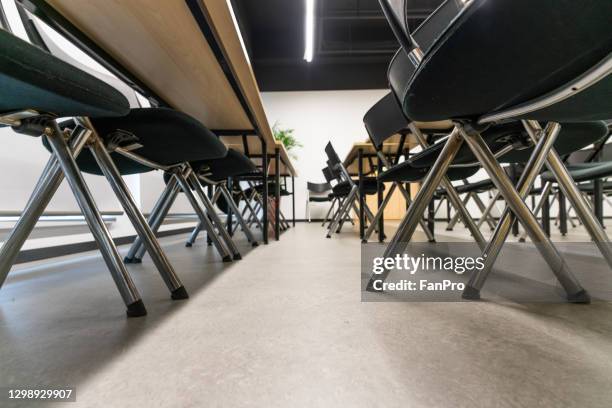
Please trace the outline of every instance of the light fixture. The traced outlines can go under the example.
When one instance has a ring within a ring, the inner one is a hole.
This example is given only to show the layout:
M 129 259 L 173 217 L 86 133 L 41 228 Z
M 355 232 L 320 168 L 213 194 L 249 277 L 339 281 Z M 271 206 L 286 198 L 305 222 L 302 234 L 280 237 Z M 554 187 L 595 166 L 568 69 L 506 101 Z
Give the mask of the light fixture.
M 304 58 L 307 62 L 311 62 L 313 58 L 314 47 L 315 11 L 315 0 L 305 0 L 306 2 L 305 34 L 305 51 Z

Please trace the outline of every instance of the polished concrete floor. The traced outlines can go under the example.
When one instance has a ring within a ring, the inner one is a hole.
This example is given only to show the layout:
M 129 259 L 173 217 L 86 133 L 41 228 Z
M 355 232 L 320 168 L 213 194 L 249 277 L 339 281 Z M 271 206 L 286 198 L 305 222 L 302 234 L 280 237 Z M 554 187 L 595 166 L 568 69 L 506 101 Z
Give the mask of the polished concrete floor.
M 171 301 L 148 257 L 142 265 L 129 266 L 150 313 L 146 318 L 125 319 L 123 306 L 100 257 L 94 253 L 17 266 L 0 292 L 0 387 L 29 385 L 76 386 L 77 401 L 68 407 L 228 407 L 608 407 L 612 406 L 612 304 L 602 301 L 590 305 L 548 304 L 518 304 L 510 302 L 440 303 L 360 302 L 360 242 L 350 230 L 326 240 L 319 224 L 299 224 L 282 235 L 281 241 L 252 250 L 243 242 L 244 260 L 225 266 L 201 239 L 191 250 L 183 247 L 183 237 L 168 237 L 161 240 L 192 298 L 186 301 Z

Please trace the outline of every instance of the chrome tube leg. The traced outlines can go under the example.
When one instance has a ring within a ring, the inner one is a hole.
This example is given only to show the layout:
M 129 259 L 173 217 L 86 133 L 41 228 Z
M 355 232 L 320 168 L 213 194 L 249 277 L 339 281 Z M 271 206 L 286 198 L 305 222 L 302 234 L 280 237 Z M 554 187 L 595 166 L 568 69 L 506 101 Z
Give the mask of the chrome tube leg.
M 162 249 L 154 234 L 145 218 L 140 211 L 121 175 L 100 138 L 95 135 L 91 138 L 90 150 L 96 161 L 109 183 L 136 231 L 143 241 L 144 246 L 148 252 L 165 284 L 171 292 L 171 298 L 175 300 L 188 298 L 188 294 Z
M 170 193 L 166 201 L 159 211 L 155 218 L 152 220 L 151 227 L 154 233 L 157 233 L 162 224 L 170 210 L 175 200 L 179 193 L 180 189 L 178 186 L 178 183 L 174 177 L 170 179 L 168 185 L 172 186 Z M 144 255 L 147 249 L 142 245 L 142 240 L 138 237 L 140 241 L 140 246 L 136 251 L 133 260 L 134 263 L 141 263 Z
M 483 215 L 483 217 L 489 226 L 491 230 L 494 230 L 495 226 L 488 217 L 488 215 L 486 212 L 487 208 L 486 207 L 478 195 L 479 194 L 475 192 L 471 195 L 474 201 Z
M 368 240 L 373 233 L 375 229 L 378 224 L 380 219 L 383 214 L 386 207 L 390 201 L 394 192 L 397 187 L 397 183 L 392 183 L 392 184 L 387 194 L 383 200 L 368 228 L 364 235 L 363 240 L 362 238 L 362 243 L 367 243 Z
M 354 185 L 347 196 L 343 201 L 341 206 L 337 213 L 337 216 L 332 223 L 326 236 L 327 238 L 331 238 L 331 234 L 336 231 L 338 227 L 340 222 L 344 216 L 349 210 L 356 197 L 358 190 L 358 186 Z
M 482 251 L 486 246 L 486 242 L 481 232 L 476 225 L 474 220 L 467 209 L 463 204 L 458 194 L 447 177 L 443 177 L 443 185 L 447 191 L 447 195 L 449 200 L 459 213 L 463 223 L 471 234 L 474 239 L 481 249 Z
M 602 226 L 594 214 L 589 209 L 588 203 L 584 200 L 580 192 L 556 151 L 552 150 L 548 153 L 547 160 L 547 165 L 549 169 L 555 177 L 564 195 L 568 199 L 593 240 L 600 250 L 607 262 L 612 268 L 612 247 L 609 239 Z M 525 125 L 532 130 L 529 132 L 531 137 L 537 137 L 537 129 L 538 123 L 534 121 L 530 121 Z
M 447 225 L 446 230 L 448 231 L 452 231 L 456 225 L 460 220 L 461 215 L 459 211 L 456 211 L 451 220 Z M 462 203 L 464 206 L 468 204 L 470 199 L 470 195 L 468 192 L 462 201 Z
M 249 211 L 251 215 L 256 215 L 255 214 L 255 212 L 250 202 L 250 201 L 240 186 L 238 184 L 238 187 L 245 203 L 245 211 L 247 210 Z M 255 217 L 255 218 L 257 225 L 260 229 L 263 228 L 263 227 L 259 221 L 256 216 Z M 248 223 L 250 228 L 249 220 L 251 219 L 247 220 L 247 225 Z M 244 218 L 244 214 L 243 212 L 243 216 Z
M 241 256 L 234 242 L 218 216 L 210 200 L 202 189 L 198 179 L 193 171 L 189 171 L 187 177 L 194 185 L 194 189 L 204 206 L 212 222 L 217 228 L 221 237 L 231 252 L 234 260 L 240 260 Z
M 434 236 L 428 227 L 423 219 L 419 219 L 419 224 L 424 232 L 427 238 L 430 243 L 435 243 L 436 241 Z M 410 195 L 403 185 L 402 183 L 396 182 L 397 185 L 399 190 L 402 194 L 403 195 L 407 205 L 408 207 L 412 202 Z
M 218 236 L 212 223 L 209 219 L 205 211 L 194 195 L 182 171 L 178 169 L 174 171 L 174 175 L 177 179 L 182 190 L 195 211 L 207 232 L 208 237 L 210 238 L 213 244 L 221 256 L 224 262 L 230 262 L 232 259 L 230 252 Z M 185 174 L 189 174 L 192 170 L 189 168 L 185 170 Z
M 564 260 L 544 232 L 531 212 L 522 199 L 528 192 L 531 186 L 524 186 L 523 197 L 518 193 L 502 168 L 479 133 L 469 133 L 460 127 L 463 138 L 485 169 L 512 211 L 521 222 L 538 249 L 551 268 L 560 283 L 566 292 L 568 301 L 578 303 L 590 303 L 590 297 L 571 272 Z M 492 255 L 488 255 L 485 261 L 485 268 L 473 274 L 464 293 L 476 288 L 473 284 L 472 278 L 486 270 L 487 263 L 492 262 L 489 258 L 496 258 L 499 252 Z M 499 244 L 499 250 L 503 243 L 503 239 Z M 510 228 L 513 222 L 508 222 Z M 505 224 L 500 222 L 498 226 Z
M 51 155 L 21 215 L 0 249 L 0 289 L 9 273 L 12 266 L 16 260 L 23 245 L 34 228 L 38 220 L 59 187 L 64 178 L 61 168 L 55 156 Z M 78 127 L 71 135 L 71 149 L 73 157 L 77 157 L 81 151 L 90 135 L 91 131 L 82 127 Z
M 341 197 L 338 198 L 338 205 L 331 218 L 327 227 L 331 234 L 331 230 L 332 224 L 334 224 L 338 219 L 338 223 L 342 218 L 344 214 L 341 214 L 341 210 L 343 207 L 348 196 L 343 198 Z
M 155 204 L 151 212 L 147 221 L 153 230 L 156 231 L 153 227 L 154 222 L 157 216 L 159 218 L 159 213 L 161 209 L 164 205 L 168 199 L 171 189 L 169 183 L 164 189 Z M 128 253 L 124 259 L 124 263 L 133 263 L 137 252 L 142 245 L 142 240 L 139 235 L 137 235 L 128 252 Z
M 199 234 L 203 228 L 202 222 L 200 221 L 193 230 L 185 244 L 186 247 L 192 247 L 196 240 Z
M 467 209 L 461 200 L 459 195 L 452 184 L 449 178 L 444 174 L 441 180 L 442 185 L 446 190 L 448 199 L 458 212 L 465 226 L 481 249 L 484 249 L 486 242 L 481 232 L 477 227 L 475 222 Z M 411 131 L 418 139 L 423 148 L 429 147 L 427 141 L 419 128 L 413 122 L 409 126 Z
M 480 219 L 478 221 L 477 226 L 479 229 L 487 217 L 493 218 L 490 215 L 496 203 L 500 196 L 500 192 L 497 192 L 491 199 L 491 200 L 488 204 Z
M 423 181 L 422 185 L 414 200 L 408 209 L 396 232 L 391 240 L 384 253 L 383 257 L 393 257 L 404 252 L 425 210 L 446 173 L 455 156 L 463 143 L 459 130 L 455 128 L 450 135 L 441 153 Z M 376 287 L 376 282 L 384 282 L 391 271 L 385 270 L 379 274 L 373 274 L 370 279 L 366 289 L 370 291 L 379 291 L 380 289 Z
M 545 201 L 549 195 L 554 185 L 550 182 L 546 182 L 543 188 L 541 193 L 537 204 L 533 211 L 535 217 L 537 218 L 542 209 L 543 205 Z M 521 242 L 525 242 L 528 234 L 524 231 L 518 240 Z
M 247 227 L 246 222 L 241 215 L 237 206 L 233 198 L 228 190 L 225 185 L 221 185 L 220 188 L 221 194 L 224 195 L 226 200 L 234 213 L 236 215 L 237 221 L 240 225 L 247 239 L 252 245 L 252 246 L 256 247 L 258 244 L 256 240 L 248 226 Z
M 94 201 L 81 173 L 63 138 L 61 130 L 55 122 L 51 122 L 50 127 L 45 134 L 58 161 L 81 210 L 88 224 L 90 229 L 98 244 L 103 257 L 127 308 L 127 316 L 133 317 L 146 315 L 146 310 L 136 287 L 123 263 L 120 255 Z
M 327 222 L 332 211 L 335 205 L 337 198 L 334 198 L 331 202 L 330 206 L 325 216 L 321 225 L 324 227 Z

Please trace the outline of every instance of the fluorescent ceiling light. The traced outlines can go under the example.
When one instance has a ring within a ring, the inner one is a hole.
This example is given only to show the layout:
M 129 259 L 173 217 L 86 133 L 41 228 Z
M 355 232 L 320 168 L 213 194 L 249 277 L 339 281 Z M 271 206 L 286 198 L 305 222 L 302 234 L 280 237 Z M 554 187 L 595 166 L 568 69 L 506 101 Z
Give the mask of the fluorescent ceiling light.
M 306 9 L 305 32 L 305 51 L 304 58 L 307 62 L 311 62 L 313 58 L 314 45 L 315 11 L 315 0 L 306 0 Z

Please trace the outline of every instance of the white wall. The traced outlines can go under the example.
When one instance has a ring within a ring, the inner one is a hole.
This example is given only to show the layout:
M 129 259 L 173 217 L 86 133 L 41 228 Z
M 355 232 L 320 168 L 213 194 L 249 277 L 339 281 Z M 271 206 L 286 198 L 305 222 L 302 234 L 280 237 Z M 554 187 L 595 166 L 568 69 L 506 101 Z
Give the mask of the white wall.
M 359 90 L 357 91 L 320 91 L 298 92 L 265 92 L 261 95 L 266 113 L 271 126 L 277 121 L 282 128 L 290 128 L 295 130 L 294 135 L 304 145 L 295 152 L 298 158 L 292 160 L 300 176 L 296 180 L 296 219 L 305 219 L 306 182 L 324 182 L 325 180 L 321 171 L 326 165 L 325 146 L 330 140 L 341 158 L 347 154 L 354 142 L 366 140 L 368 136 L 362 121 L 364 113 L 388 92 L 387 90 Z M 312 208 L 312 218 L 323 218 L 327 209 L 327 204 L 313 203 Z M 283 200 L 282 209 L 287 217 L 291 217 L 291 198 Z

